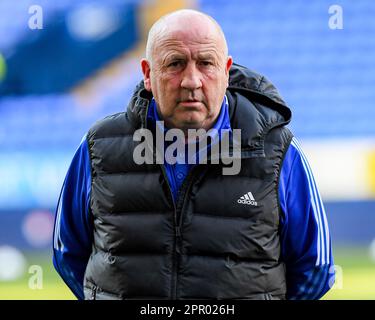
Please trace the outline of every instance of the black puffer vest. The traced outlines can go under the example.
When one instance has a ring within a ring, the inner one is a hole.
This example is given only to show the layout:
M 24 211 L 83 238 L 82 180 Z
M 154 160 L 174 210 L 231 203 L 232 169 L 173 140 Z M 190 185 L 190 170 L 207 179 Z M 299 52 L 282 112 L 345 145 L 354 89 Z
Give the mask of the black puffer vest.
M 135 130 L 146 125 L 146 115 L 150 96 L 141 83 L 137 88 L 126 111 L 108 117 L 94 125 L 87 136 L 92 167 L 91 210 L 94 221 L 93 250 L 85 272 L 84 289 L 86 299 L 284 299 L 286 294 L 285 267 L 280 257 L 278 182 L 282 160 L 293 135 L 285 126 L 290 120 L 291 112 L 279 96 L 274 86 L 263 77 L 241 66 L 234 65 L 230 72 L 230 83 L 227 91 L 232 129 L 241 129 L 241 172 L 237 175 L 222 175 L 222 164 L 200 164 L 194 167 L 182 185 L 178 202 L 174 203 L 163 165 L 135 165 L 132 155 L 136 144 L 132 139 Z M 252 201 L 237 201 L 246 195 L 249 191 L 253 197 Z

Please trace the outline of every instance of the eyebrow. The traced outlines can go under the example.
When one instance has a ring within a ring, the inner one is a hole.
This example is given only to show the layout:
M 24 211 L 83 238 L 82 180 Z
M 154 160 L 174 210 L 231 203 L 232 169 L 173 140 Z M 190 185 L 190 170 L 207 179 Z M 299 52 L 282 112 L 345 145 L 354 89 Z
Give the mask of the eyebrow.
M 164 64 L 173 60 L 182 60 L 186 58 L 186 55 L 182 54 L 183 53 L 174 52 L 170 54 L 169 54 L 165 57 L 164 58 L 162 61 L 163 65 Z
M 202 62 L 205 61 L 215 65 L 216 66 L 217 66 L 221 63 L 221 59 L 219 55 L 215 53 L 201 53 L 203 54 L 198 54 L 198 61 Z
M 218 53 L 214 51 L 211 51 L 211 50 L 207 52 L 202 52 L 198 53 L 198 59 L 203 60 L 211 59 L 215 59 L 219 58 Z
M 170 55 L 164 60 L 184 59 L 186 58 L 186 55 L 182 54 L 175 53 Z
M 198 59 L 202 60 L 213 59 L 215 58 L 215 55 L 210 53 L 205 53 L 201 54 L 198 54 Z
M 186 59 L 186 54 L 185 54 L 181 52 L 175 51 L 170 53 L 165 57 L 163 58 L 162 63 L 162 64 L 166 64 L 174 60 L 182 60 Z M 200 60 L 215 60 L 219 58 L 218 54 L 214 51 L 210 51 L 212 50 L 204 52 L 199 52 L 197 55 L 197 59 Z

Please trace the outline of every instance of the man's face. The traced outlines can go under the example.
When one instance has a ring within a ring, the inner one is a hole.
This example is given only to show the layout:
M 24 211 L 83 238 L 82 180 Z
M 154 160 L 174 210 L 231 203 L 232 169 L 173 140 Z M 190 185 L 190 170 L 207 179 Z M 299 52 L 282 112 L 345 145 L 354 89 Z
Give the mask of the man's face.
M 159 108 L 158 110 L 164 120 L 167 127 L 184 129 L 195 128 L 203 128 L 207 130 L 211 128 L 219 113 L 228 83 L 229 71 L 233 59 L 226 57 L 223 40 L 214 32 L 209 32 L 208 28 L 203 28 L 198 27 L 187 30 L 179 29 L 159 38 L 155 44 L 153 52 L 153 57 L 151 65 L 146 59 L 141 62 L 144 75 L 145 88 L 152 92 Z

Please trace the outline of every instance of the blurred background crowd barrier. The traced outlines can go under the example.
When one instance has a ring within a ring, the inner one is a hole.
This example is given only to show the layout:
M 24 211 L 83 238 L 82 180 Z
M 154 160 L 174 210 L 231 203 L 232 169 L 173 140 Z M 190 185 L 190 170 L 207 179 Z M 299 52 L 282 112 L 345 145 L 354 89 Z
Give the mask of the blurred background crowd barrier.
M 312 1 L 199 0 L 193 1 L 129 0 L 86 1 L 66 0 L 0 0 L 0 299 L 74 299 L 54 271 L 51 262 L 53 222 L 58 196 L 71 159 L 81 139 L 95 121 L 105 116 L 125 109 L 135 85 L 142 77 L 138 60 L 143 57 L 147 31 L 154 21 L 165 13 L 182 8 L 196 8 L 213 16 L 223 28 L 233 60 L 267 76 L 275 85 L 292 109 L 293 119 L 290 127 L 301 143 L 310 162 L 323 198 L 331 230 L 338 280 L 326 299 L 375 299 L 375 41 L 375 4 L 372 0 Z M 41 282 L 35 281 L 39 265 Z

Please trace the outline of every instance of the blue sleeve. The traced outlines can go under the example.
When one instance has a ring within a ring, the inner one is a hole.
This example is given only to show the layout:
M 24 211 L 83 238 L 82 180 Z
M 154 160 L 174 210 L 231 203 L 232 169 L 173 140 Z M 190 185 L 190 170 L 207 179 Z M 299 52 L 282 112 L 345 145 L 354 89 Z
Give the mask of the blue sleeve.
M 55 268 L 65 282 L 78 299 L 84 299 L 83 290 L 83 282 L 84 274 L 89 257 L 91 253 L 93 226 L 90 211 L 91 171 L 87 140 L 84 138 L 81 143 L 74 156 L 64 181 L 58 203 L 56 212 L 53 239 L 53 263 Z
M 282 258 L 286 265 L 287 299 L 312 300 L 321 298 L 333 285 L 335 276 L 329 229 L 323 204 L 311 170 L 306 158 L 297 140 L 293 138 L 284 158 L 279 181 L 279 196 L 282 213 L 280 221 Z

